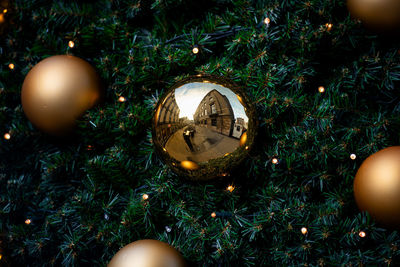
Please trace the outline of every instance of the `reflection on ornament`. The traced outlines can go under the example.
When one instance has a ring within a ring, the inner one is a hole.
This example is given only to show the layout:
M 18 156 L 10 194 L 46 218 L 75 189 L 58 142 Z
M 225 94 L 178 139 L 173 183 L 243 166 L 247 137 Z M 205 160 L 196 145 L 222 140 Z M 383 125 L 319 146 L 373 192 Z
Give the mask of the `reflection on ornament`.
M 244 106 L 245 106 L 243 102 L 243 100 L 241 96 L 237 95 L 236 95 L 240 103 Z
M 239 146 L 242 146 L 246 144 L 247 138 L 247 132 L 244 132 L 241 136 L 239 144 Z
M 48 133 L 58 135 L 65 135 L 71 131 L 75 124 L 76 119 L 82 116 L 88 109 L 92 107 L 100 100 L 101 90 L 100 80 L 93 67 L 88 62 L 76 57 L 67 55 L 51 56 L 41 61 L 31 69 L 25 78 L 22 88 L 21 97 L 23 109 L 29 120 L 38 128 Z
M 167 164 L 173 167 L 175 162 L 180 163 L 180 168 L 171 168 L 176 172 L 191 179 L 207 180 L 212 178 L 221 177 L 220 173 L 229 173 L 232 168 L 237 166 L 249 153 L 242 148 L 251 149 L 253 144 L 256 132 L 255 110 L 239 87 L 225 78 L 208 75 L 201 75 L 187 78 L 174 85 L 159 102 L 155 110 L 152 136 L 155 147 Z
M 168 244 L 157 240 L 152 240 L 148 239 L 146 240 L 142 240 L 136 241 L 127 245 L 118 251 L 114 256 L 108 265 L 108 267 L 182 267 L 186 266 L 185 261 L 179 252 Z
M 185 160 L 181 162 L 181 166 L 185 169 L 190 170 L 195 170 L 199 168 L 199 165 L 198 165 L 194 162 L 187 160 Z
M 370 156 L 362 163 L 356 174 L 354 181 L 354 196 L 357 204 L 361 211 L 366 211 L 379 222 L 389 227 L 400 228 L 400 146 L 395 146 L 381 150 Z

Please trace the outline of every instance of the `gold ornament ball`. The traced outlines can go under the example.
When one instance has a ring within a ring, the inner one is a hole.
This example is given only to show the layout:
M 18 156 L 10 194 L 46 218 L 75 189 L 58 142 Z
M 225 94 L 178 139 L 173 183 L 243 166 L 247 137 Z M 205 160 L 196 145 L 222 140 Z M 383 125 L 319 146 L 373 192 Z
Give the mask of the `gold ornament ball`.
M 175 249 L 166 243 L 156 240 L 152 240 L 149 239 L 145 240 L 141 240 L 131 243 L 124 247 L 120 250 L 114 256 L 108 265 L 108 267 L 185 267 L 186 265 L 185 261 L 179 252 Z
M 377 221 L 386 226 L 398 228 L 400 227 L 400 146 L 395 146 L 381 150 L 370 156 L 364 161 L 357 172 L 354 182 L 354 195 L 357 204 L 361 211 L 366 211 Z
M 170 166 L 173 171 L 182 176 L 194 180 L 208 180 L 225 176 L 239 166 L 242 161 L 247 157 L 257 135 L 257 124 L 255 108 L 241 87 L 224 77 L 203 74 L 184 78 L 173 85 L 159 101 L 154 111 L 152 130 L 153 143 L 156 150 L 166 164 Z
M 389 31 L 398 30 L 400 27 L 400 0 L 347 0 L 347 5 L 350 12 L 352 16 L 356 18 L 361 20 L 366 26 L 372 29 L 384 32 L 385 31 Z
M 94 106 L 99 100 L 101 96 L 101 85 L 100 80 L 94 68 L 87 62 L 77 57 L 68 55 L 57 55 L 45 59 L 41 61 L 30 70 L 25 79 L 22 88 L 21 97 L 23 109 L 29 120 L 37 127 L 45 132 L 56 135 L 64 135 L 72 130 L 75 124 L 76 119 L 82 116 L 84 112 Z

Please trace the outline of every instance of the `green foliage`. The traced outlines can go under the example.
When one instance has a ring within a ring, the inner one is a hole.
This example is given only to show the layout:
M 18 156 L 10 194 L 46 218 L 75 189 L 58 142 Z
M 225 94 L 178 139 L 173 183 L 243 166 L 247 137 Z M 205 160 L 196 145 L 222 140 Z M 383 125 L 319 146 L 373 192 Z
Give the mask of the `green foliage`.
M 0 134 L 11 132 L 11 140 L 0 139 L 0 251 L 3 263 L 15 266 L 105 266 L 119 248 L 135 240 L 149 238 L 165 241 L 177 248 L 192 266 L 316 266 L 357 265 L 376 266 L 400 264 L 398 232 L 378 226 L 368 215 L 357 210 L 353 197 L 353 178 L 363 159 L 380 149 L 399 144 L 400 108 L 398 103 L 400 72 L 399 39 L 370 32 L 349 16 L 344 1 L 332 0 L 263 0 L 207 0 L 187 1 L 165 0 L 117 0 L 83 1 L 15 0 L 6 16 L 7 30 L 0 39 Z M 151 119 L 156 103 L 165 90 L 179 78 L 198 73 L 206 73 L 226 76 L 241 85 L 257 108 L 259 124 L 257 145 L 241 168 L 223 180 L 204 183 L 189 182 L 175 175 L 154 155 L 150 133 Z M 25 75 L 37 63 L 49 55 L 72 53 L 90 62 L 102 77 L 105 88 L 104 102 L 89 111 L 78 122 L 76 133 L 67 140 L 52 138 L 35 129 L 24 115 L 20 101 L 20 91 Z M 225 189 L 230 183 L 236 187 L 232 193 Z M 196 56 L 191 51 L 195 45 L 201 50 Z M 279 158 L 279 164 L 271 164 L 272 157 Z M 120 95 L 128 100 L 123 103 L 117 102 Z M 307 226 L 308 232 L 305 236 L 299 230 Z M 326 92 L 318 93 L 318 86 L 324 86 Z M 354 161 L 348 157 L 352 152 L 358 156 Z M 366 231 L 366 238 L 359 237 L 359 231 Z M 70 40 L 75 42 L 75 48 L 67 47 Z M 15 63 L 15 70 L 8 69 L 9 63 Z M 267 16 L 271 20 L 267 26 L 263 21 Z M 143 200 L 142 194 L 150 195 L 148 200 Z M 216 211 L 216 219 L 209 216 Z M 24 223 L 28 217 L 32 224 Z

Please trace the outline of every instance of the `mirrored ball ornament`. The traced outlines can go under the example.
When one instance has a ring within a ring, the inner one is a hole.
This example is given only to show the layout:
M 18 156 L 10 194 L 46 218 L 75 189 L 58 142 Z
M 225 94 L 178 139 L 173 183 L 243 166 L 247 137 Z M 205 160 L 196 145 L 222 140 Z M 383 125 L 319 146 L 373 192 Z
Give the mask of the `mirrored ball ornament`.
M 230 80 L 222 77 L 207 75 L 199 75 L 186 78 L 176 83 L 160 100 L 156 107 L 153 122 L 153 142 L 157 151 L 164 161 L 178 174 L 193 180 L 207 180 L 224 176 L 238 166 L 247 156 L 254 142 L 256 134 L 256 114 L 255 109 L 242 89 Z

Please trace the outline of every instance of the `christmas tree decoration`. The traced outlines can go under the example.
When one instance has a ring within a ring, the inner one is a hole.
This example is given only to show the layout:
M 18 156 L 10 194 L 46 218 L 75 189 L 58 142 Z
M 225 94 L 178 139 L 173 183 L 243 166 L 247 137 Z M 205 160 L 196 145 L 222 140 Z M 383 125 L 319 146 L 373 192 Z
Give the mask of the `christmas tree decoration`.
M 366 237 L 366 233 L 364 231 L 360 231 L 359 234 L 360 237 L 362 238 Z
M 379 222 L 386 226 L 398 228 L 400 225 L 400 146 L 395 146 L 381 150 L 370 156 L 362 163 L 356 174 L 354 181 L 354 195 L 357 204 L 361 211 L 366 211 Z
M 301 229 L 301 233 L 304 235 L 306 235 L 308 233 L 308 229 L 306 227 L 302 227 Z
M 69 47 L 72 48 L 76 45 L 75 44 L 73 41 L 69 41 L 68 44 Z
M 8 25 L 10 24 L 7 17 L 8 9 L 9 5 L 9 1 L 7 0 L 0 0 L 0 35 L 2 35 Z
M 233 168 L 238 166 L 242 160 L 246 158 L 249 150 L 253 144 L 256 133 L 256 122 L 255 109 L 241 89 L 228 79 L 209 75 L 198 75 L 184 79 L 173 86 L 159 102 L 155 110 L 153 125 L 153 142 L 157 151 L 163 159 L 176 173 L 194 180 L 206 180 L 219 177 L 221 173 L 229 173 Z
M 56 135 L 64 135 L 72 130 L 76 120 L 83 115 L 84 112 L 92 107 L 99 101 L 101 94 L 101 89 L 100 80 L 93 67 L 87 62 L 77 57 L 68 55 L 59 55 L 44 59 L 31 69 L 25 78 L 22 88 L 21 96 L 23 109 L 29 120 L 37 127 L 45 132 Z
M 156 240 L 145 239 L 133 242 L 124 247 L 120 250 L 114 256 L 108 265 L 108 267 L 182 267 L 186 266 L 185 261 L 181 255 L 177 250 L 166 243 Z
M 4 139 L 9 140 L 11 139 L 11 137 L 10 133 L 5 133 L 4 135 Z
M 194 48 L 193 46 L 192 53 L 194 54 L 198 54 L 199 53 L 199 49 L 196 45 Z
M 398 30 L 400 27 L 400 0 L 347 0 L 347 6 L 352 16 L 360 20 L 369 28 L 380 31 L 389 31 Z

